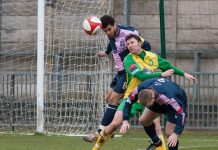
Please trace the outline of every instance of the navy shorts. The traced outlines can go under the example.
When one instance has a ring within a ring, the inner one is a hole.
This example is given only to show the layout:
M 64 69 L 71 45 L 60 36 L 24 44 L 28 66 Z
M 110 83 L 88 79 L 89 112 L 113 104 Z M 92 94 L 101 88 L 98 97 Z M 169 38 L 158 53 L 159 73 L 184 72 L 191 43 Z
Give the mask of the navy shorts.
M 114 91 L 115 92 L 120 94 L 125 92 L 127 82 L 126 84 L 126 74 L 125 70 L 121 70 L 123 71 L 120 71 L 116 74 L 111 83 L 110 86 Z

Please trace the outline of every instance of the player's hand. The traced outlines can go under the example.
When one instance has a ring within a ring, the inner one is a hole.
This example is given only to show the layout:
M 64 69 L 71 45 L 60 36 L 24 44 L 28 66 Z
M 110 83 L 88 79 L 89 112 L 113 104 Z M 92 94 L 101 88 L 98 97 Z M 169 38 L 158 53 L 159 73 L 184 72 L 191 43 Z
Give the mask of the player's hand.
M 198 80 L 193 76 L 187 73 L 185 73 L 184 76 L 186 79 L 193 81 L 196 83 L 198 83 Z
M 97 54 L 98 57 L 105 57 L 107 54 L 103 51 L 99 51 Z
M 125 134 L 130 127 L 130 125 L 127 120 L 124 120 L 122 125 L 120 129 L 120 133 L 122 134 Z
M 171 70 L 168 70 L 164 72 L 160 75 L 162 75 L 162 77 L 168 77 L 173 75 L 174 74 L 174 70 L 173 69 L 169 69 Z
M 173 133 L 169 136 L 167 144 L 169 147 L 175 147 L 177 143 L 178 137 L 179 136 L 175 133 Z

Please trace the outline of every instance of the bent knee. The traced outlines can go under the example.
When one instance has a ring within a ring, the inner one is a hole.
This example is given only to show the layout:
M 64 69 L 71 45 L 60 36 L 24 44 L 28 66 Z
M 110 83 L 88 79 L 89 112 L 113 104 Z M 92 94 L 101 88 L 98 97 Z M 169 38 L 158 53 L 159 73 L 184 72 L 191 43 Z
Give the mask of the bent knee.
M 119 100 L 121 99 L 122 95 L 123 94 L 112 94 L 111 96 L 106 99 L 106 100 L 108 104 L 117 105 Z
M 159 117 L 155 119 L 153 120 L 155 121 L 153 121 L 155 125 L 159 125 L 160 127 L 160 118 Z
M 168 138 L 173 132 L 170 130 L 165 130 L 165 133 Z
M 109 125 L 111 126 L 115 129 L 122 125 L 122 121 L 114 120 L 116 121 L 114 121 Z
M 114 100 L 113 98 L 109 98 L 105 100 L 107 101 L 106 102 L 109 104 L 113 105 L 117 105 L 118 101 Z
M 174 134 L 175 124 L 169 123 L 167 123 L 167 124 L 165 130 L 165 131 L 166 136 L 170 136 L 173 132 Z
M 161 128 L 160 119 L 158 118 L 153 121 L 155 125 L 156 130 L 161 130 Z
M 151 123 L 147 121 L 142 117 L 140 117 L 139 120 L 140 123 L 145 127 L 149 126 L 150 124 L 151 126 Z

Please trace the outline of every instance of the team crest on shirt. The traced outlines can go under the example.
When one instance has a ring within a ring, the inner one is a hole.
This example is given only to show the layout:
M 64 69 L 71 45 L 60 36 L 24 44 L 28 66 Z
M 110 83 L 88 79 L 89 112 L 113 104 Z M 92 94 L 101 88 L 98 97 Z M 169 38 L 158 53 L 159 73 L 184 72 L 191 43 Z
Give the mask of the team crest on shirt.
M 120 42 L 120 47 L 125 47 L 126 46 L 125 41 L 123 38 Z
M 154 62 L 152 60 L 148 60 L 150 61 L 148 62 L 150 66 L 153 66 Z
M 133 75 L 139 71 L 139 70 L 136 66 L 135 64 L 132 64 L 129 68 L 132 74 Z

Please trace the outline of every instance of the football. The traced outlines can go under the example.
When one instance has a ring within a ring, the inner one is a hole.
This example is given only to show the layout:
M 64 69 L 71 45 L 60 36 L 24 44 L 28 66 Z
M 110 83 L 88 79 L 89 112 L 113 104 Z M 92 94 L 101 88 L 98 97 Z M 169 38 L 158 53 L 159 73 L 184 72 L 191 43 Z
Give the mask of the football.
M 94 16 L 91 16 L 89 17 L 83 21 L 83 28 L 85 32 L 89 35 L 95 35 L 99 33 L 102 25 L 101 21 L 98 17 Z

